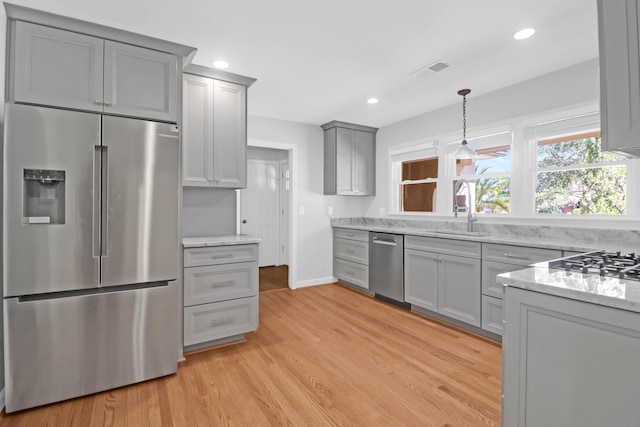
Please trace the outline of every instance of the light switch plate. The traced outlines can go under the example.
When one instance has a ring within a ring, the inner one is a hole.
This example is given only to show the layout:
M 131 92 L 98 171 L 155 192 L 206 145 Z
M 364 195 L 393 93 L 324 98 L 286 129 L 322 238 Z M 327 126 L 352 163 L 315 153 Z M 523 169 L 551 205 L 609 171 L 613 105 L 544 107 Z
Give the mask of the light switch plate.
M 305 215 L 305 207 L 301 205 L 300 207 L 299 205 L 299 215 L 301 216 Z

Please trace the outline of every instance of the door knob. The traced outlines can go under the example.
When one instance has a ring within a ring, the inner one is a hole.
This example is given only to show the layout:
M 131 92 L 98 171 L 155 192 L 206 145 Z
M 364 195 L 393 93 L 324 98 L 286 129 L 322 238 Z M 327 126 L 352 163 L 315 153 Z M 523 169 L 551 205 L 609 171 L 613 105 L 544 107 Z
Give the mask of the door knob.
M 242 220 L 243 225 L 244 224 L 248 223 L 247 222 L 246 218 L 245 220 Z

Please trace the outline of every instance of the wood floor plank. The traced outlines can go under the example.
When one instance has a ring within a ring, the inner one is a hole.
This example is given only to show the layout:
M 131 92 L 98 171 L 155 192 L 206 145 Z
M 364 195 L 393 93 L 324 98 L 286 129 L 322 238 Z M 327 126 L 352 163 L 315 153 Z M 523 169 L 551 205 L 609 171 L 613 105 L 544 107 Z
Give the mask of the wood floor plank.
M 498 426 L 500 422 L 501 347 L 492 342 L 377 300 L 339 285 L 331 284 L 295 290 L 260 293 L 260 329 L 248 335 L 245 343 L 189 355 L 175 375 L 9 415 L 0 414 L 0 426 L 62 425 L 95 426 L 363 426 Z

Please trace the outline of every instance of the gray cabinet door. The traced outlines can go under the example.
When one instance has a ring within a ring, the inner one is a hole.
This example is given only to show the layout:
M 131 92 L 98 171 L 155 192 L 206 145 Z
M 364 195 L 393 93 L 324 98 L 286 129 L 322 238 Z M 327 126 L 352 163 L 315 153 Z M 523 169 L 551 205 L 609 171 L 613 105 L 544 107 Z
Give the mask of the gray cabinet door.
M 503 344 L 503 397 L 502 426 L 552 426 L 575 427 L 598 426 L 637 426 L 640 419 L 640 406 L 637 398 L 640 393 L 640 370 L 637 365 L 640 352 L 640 314 L 627 311 L 511 287 L 505 289 L 505 311 L 506 319 Z
M 214 80 L 213 111 L 213 162 L 214 166 L 213 181 L 213 186 L 228 188 L 246 188 L 247 182 L 247 170 L 246 147 L 247 143 L 246 130 L 246 87 L 241 85 L 222 81 Z
M 405 281 L 404 285 L 405 289 L 405 301 L 412 304 L 429 310 L 438 311 L 438 271 L 439 261 L 438 254 L 434 253 L 409 249 L 405 249 L 404 270 Z
M 639 46 L 640 32 L 637 0 L 598 0 L 598 10 L 600 49 L 601 113 L 602 141 L 604 149 L 609 150 L 623 149 L 637 146 L 637 142 L 640 138 L 640 67 Z
M 174 55 L 107 40 L 105 44 L 104 63 L 104 100 L 106 113 L 145 118 L 171 122 L 177 122 L 177 57 Z
M 90 111 L 103 111 L 103 40 L 98 38 L 24 22 L 16 21 L 15 26 L 15 48 L 13 52 L 13 64 L 11 76 L 13 80 L 13 99 L 18 102 L 55 106 Z
M 356 131 L 355 138 L 354 162 L 355 192 L 359 195 L 375 195 L 375 134 L 368 132 Z
M 213 181 L 213 79 L 187 74 L 183 74 L 183 123 L 182 128 L 183 186 L 211 186 Z
M 439 254 L 440 263 L 438 272 L 439 278 L 438 301 L 439 313 L 476 326 L 480 326 L 481 288 L 480 278 L 481 272 L 481 263 L 479 259 L 466 258 Z
M 336 193 L 339 195 L 353 195 L 355 187 L 354 182 L 355 178 L 354 173 L 354 156 L 356 141 L 356 131 L 351 129 L 341 128 L 337 128 L 336 135 Z

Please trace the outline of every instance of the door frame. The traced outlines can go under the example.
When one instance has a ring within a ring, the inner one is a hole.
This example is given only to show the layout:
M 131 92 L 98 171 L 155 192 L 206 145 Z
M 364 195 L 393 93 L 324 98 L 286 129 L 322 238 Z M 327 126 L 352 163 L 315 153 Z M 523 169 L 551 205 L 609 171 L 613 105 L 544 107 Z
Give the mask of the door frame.
M 289 210 L 288 238 L 289 242 L 289 255 L 288 284 L 290 289 L 297 289 L 297 216 L 293 214 L 293 210 L 296 205 L 297 199 L 297 170 L 298 170 L 296 146 L 294 144 L 263 140 L 248 139 L 247 144 L 248 146 L 286 150 L 288 154 L 290 173 Z M 240 198 L 238 193 L 236 199 L 236 233 L 240 233 L 240 225 L 241 221 L 240 214 Z

